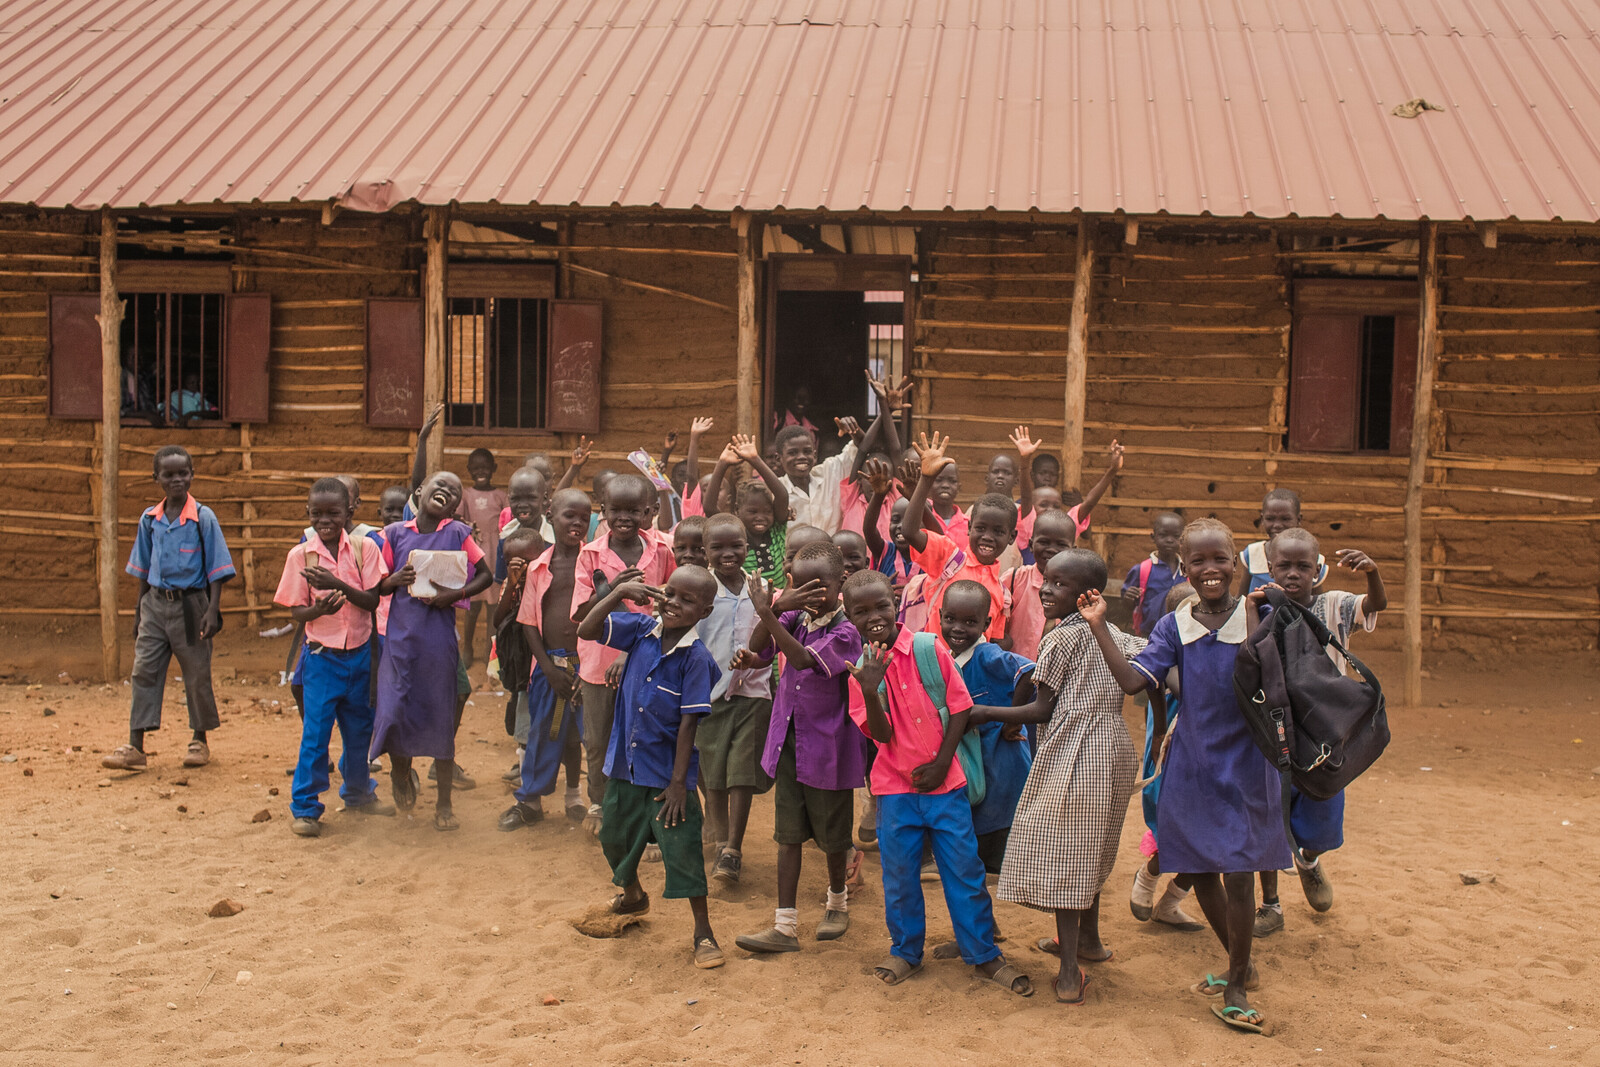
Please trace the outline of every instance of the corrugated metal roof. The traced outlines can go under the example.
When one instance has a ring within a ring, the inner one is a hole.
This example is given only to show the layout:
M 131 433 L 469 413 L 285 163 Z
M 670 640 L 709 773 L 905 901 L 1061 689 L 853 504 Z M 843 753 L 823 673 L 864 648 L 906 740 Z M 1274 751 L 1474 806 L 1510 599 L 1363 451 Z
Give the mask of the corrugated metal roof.
M 375 210 L 402 202 L 774 209 L 1127 211 L 1140 214 L 1600 220 L 1600 5 L 1593 0 L 966 0 L 0 0 L 0 202 L 82 207 L 339 200 Z M 1444 108 L 1407 120 L 1390 110 L 1416 97 Z

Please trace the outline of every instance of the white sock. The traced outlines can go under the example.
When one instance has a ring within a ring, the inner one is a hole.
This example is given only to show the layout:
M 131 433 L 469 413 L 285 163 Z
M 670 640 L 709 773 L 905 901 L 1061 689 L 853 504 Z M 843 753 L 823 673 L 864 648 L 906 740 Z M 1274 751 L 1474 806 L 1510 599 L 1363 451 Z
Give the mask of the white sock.
M 775 927 L 777 931 L 790 937 L 797 937 L 798 912 L 796 908 L 777 908 L 775 914 Z
M 1178 887 L 1175 880 L 1168 883 L 1167 887 L 1162 895 L 1162 899 L 1181 900 L 1189 894 L 1190 889 Z
M 1140 865 L 1136 870 L 1136 881 L 1141 889 L 1152 895 L 1157 887 L 1159 876 L 1150 874 L 1145 865 Z
M 1263 907 L 1267 908 L 1280 914 L 1282 914 L 1282 909 L 1281 900 L 1270 903 L 1263 903 Z
M 844 912 L 848 910 L 848 887 L 844 890 L 836 893 L 830 887 L 827 892 L 826 910 Z
M 1304 852 L 1300 851 L 1298 857 L 1300 866 L 1308 870 L 1315 869 L 1318 865 L 1320 857 L 1314 859 L 1306 857 Z

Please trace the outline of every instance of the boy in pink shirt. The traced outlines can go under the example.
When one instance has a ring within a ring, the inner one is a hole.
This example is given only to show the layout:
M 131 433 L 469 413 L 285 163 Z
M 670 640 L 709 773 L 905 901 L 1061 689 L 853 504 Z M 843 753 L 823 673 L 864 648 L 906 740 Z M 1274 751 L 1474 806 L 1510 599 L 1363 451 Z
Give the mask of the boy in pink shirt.
M 615 586 L 635 580 L 656 587 L 662 586 L 675 568 L 670 539 L 664 544 L 646 533 L 654 513 L 655 489 L 642 475 L 625 473 L 616 475 L 607 485 L 601 509 L 606 532 L 583 546 L 575 564 L 571 619 L 580 625 L 591 607 Z M 624 654 L 595 641 L 577 640 L 590 806 L 583 826 L 598 836 L 606 781 L 604 765 L 612 727 L 617 683 L 621 676 Z M 649 615 L 651 604 L 627 602 L 627 610 Z
M 1033 552 L 1036 562 L 1014 568 L 1002 576 L 1001 583 L 1010 599 L 1011 614 L 1007 621 L 1006 640 L 1001 644 L 1008 650 L 1035 661 L 1045 629 L 1045 619 L 1038 595 L 1044 570 L 1050 559 L 1075 545 L 1077 535 L 1074 523 L 1068 512 L 1057 509 L 1040 512 L 1034 532 Z
M 321 478 L 311 488 L 306 512 L 315 535 L 290 549 L 273 601 L 290 609 L 294 620 L 304 625 L 303 688 L 305 698 L 301 746 L 293 777 L 291 808 L 294 834 L 305 837 L 320 836 L 325 808 L 319 797 L 329 786 L 328 749 L 336 722 L 343 742 L 340 791 L 346 810 L 378 815 L 395 815 L 395 806 L 379 802 L 367 762 L 375 717 L 369 694 L 371 663 L 368 645 L 371 638 L 379 584 L 388 572 L 381 551 L 369 550 L 357 556 L 346 529 L 351 513 L 349 488 L 337 478 Z
M 934 587 L 928 598 L 928 610 L 923 629 L 937 633 L 944 592 L 953 582 L 964 579 L 976 581 L 988 591 L 996 608 L 986 635 L 991 641 L 1004 638 L 1010 607 L 1000 581 L 999 556 L 1016 536 L 1017 508 L 1009 496 L 986 494 L 973 504 L 967 536 L 963 544 L 944 534 L 930 532 L 914 521 L 901 527 L 913 561 L 927 574 Z M 945 455 L 950 439 L 936 433 L 920 435 L 920 477 L 908 503 L 907 516 L 920 515 L 938 477 L 952 462 Z
M 877 835 L 883 871 L 885 914 L 892 942 L 891 954 L 874 972 L 887 985 L 895 985 L 921 969 L 926 932 L 925 906 L 920 875 L 924 845 L 931 844 L 961 957 L 982 976 L 1019 995 L 1032 996 L 1029 978 L 1005 960 L 995 944 L 996 927 L 977 847 L 965 774 L 955 756 L 973 703 L 949 650 L 937 636 L 916 634 L 897 623 L 892 586 L 887 575 L 864 569 L 845 581 L 844 611 L 866 645 L 860 666 L 851 668 L 850 715 L 879 749 L 871 771 L 871 786 L 878 803 Z M 944 694 L 938 702 L 925 685 L 922 661 L 931 650 Z

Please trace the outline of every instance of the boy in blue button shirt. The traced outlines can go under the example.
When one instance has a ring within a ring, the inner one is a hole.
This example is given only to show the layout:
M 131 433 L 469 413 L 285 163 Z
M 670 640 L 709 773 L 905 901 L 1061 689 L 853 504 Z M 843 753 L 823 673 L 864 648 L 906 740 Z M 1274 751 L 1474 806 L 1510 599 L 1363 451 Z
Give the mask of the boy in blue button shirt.
M 588 611 L 578 629 L 578 637 L 627 653 L 603 768 L 608 780 L 602 803 L 600 842 L 621 893 L 612 898 L 611 910 L 619 915 L 644 913 L 651 901 L 638 880 L 637 869 L 647 844 L 658 843 L 665 872 L 664 898 L 688 898 L 694 915 L 693 958 L 696 967 L 709 970 L 726 962 L 709 925 L 706 897 L 708 890 L 701 839 L 703 816 L 696 791 L 697 763 L 694 740 L 700 716 L 711 712 L 711 693 L 722 671 L 698 636 L 697 625 L 713 610 L 717 580 L 703 567 L 690 565 L 677 568 L 662 588 L 635 581 L 619 583 Z M 624 610 L 624 601 L 655 603 L 655 617 Z
M 216 515 L 189 495 L 194 470 L 191 457 L 183 447 L 170 444 L 155 451 L 153 478 L 162 489 L 163 500 L 143 513 L 126 570 L 141 582 L 134 620 L 136 638 L 129 741 L 102 759 L 102 765 L 109 769 L 139 771 L 148 766 L 143 741 L 145 733 L 159 728 L 165 679 L 171 657 L 177 656 L 184 683 L 192 737 L 182 762 L 185 767 L 199 767 L 209 763 L 208 732 L 220 725 L 211 680 L 211 639 L 221 629 L 220 594 L 222 585 L 236 573 Z

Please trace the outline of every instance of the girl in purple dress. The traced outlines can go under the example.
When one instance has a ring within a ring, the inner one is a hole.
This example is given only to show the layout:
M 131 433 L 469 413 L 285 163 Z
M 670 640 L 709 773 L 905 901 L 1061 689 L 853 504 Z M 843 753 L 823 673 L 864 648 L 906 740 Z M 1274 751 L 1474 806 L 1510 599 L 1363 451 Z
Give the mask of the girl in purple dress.
M 435 828 L 442 831 L 459 828 L 451 806 L 457 719 L 456 679 L 459 653 L 454 612 L 491 583 L 493 577 L 468 525 L 451 518 L 462 500 L 462 484 L 455 474 L 439 471 L 426 482 L 419 493 L 417 517 L 385 528 L 384 556 L 391 573 L 380 585 L 379 592 L 392 595 L 384 653 L 379 670 L 377 701 L 371 756 L 390 753 L 394 803 L 409 812 L 417 801 L 419 780 L 412 769 L 413 757 L 430 756 L 438 765 Z M 441 589 L 429 597 L 413 597 L 408 589 L 418 577 L 408 558 L 418 550 L 464 551 L 473 574 L 462 589 Z
M 1078 602 L 1109 668 L 1126 694 L 1159 687 L 1170 669 L 1177 668 L 1182 690 L 1183 713 L 1169 726 L 1170 741 L 1157 808 L 1157 832 L 1162 872 L 1192 875 L 1194 892 L 1212 928 L 1228 950 L 1230 966 L 1225 979 L 1209 974 L 1191 989 L 1221 1001 L 1211 1011 L 1228 1026 L 1256 1033 L 1266 1032 L 1265 1018 L 1249 1004 L 1246 992 L 1259 984 L 1251 958 L 1255 905 L 1253 871 L 1282 869 L 1292 862 L 1281 818 L 1279 774 L 1253 744 L 1236 702 L 1232 681 L 1238 648 L 1258 622 L 1248 598 L 1233 594 L 1235 551 L 1231 531 L 1218 520 L 1203 517 L 1184 528 L 1179 550 L 1184 572 L 1197 593 L 1156 624 L 1147 647 L 1129 662 L 1106 625 L 1104 600 L 1091 590 Z

